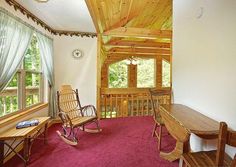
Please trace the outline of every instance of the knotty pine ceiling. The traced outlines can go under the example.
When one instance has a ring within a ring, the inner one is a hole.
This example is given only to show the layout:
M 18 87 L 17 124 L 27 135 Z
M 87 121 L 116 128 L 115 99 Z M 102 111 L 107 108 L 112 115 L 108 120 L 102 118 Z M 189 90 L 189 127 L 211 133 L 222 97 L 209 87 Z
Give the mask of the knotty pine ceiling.
M 98 38 L 101 37 L 101 57 L 102 63 L 109 63 L 120 60 L 124 59 L 131 56 L 144 57 L 148 58 L 155 56 L 161 56 L 169 60 L 171 55 L 172 27 L 172 0 L 85 0 L 89 10 L 98 34 Z

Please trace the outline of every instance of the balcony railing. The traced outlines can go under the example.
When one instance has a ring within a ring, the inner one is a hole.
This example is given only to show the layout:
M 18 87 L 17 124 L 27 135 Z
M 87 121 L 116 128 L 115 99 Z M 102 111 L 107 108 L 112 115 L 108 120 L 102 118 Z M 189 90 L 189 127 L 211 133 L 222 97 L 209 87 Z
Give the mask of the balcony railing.
M 101 91 L 101 108 L 100 117 L 103 118 L 113 118 L 120 117 L 141 116 L 148 116 L 153 115 L 153 112 L 151 103 L 151 99 L 149 94 L 148 89 L 144 89 L 130 88 L 123 89 L 103 88 Z M 164 104 L 169 104 L 171 100 L 171 95 L 164 95 L 154 99 L 155 104 L 159 99 L 159 103 Z
M 18 92 L 17 93 L 18 89 L 16 88 L 7 88 L 7 89 L 0 93 L 0 116 L 2 116 L 16 111 L 17 109 L 18 111 L 18 100 L 17 96 Z M 29 87 L 31 88 L 26 88 L 26 95 L 28 96 L 32 96 L 35 95 L 39 96 L 39 87 Z M 32 97 L 30 97 L 31 103 L 32 104 L 34 104 L 34 98 Z

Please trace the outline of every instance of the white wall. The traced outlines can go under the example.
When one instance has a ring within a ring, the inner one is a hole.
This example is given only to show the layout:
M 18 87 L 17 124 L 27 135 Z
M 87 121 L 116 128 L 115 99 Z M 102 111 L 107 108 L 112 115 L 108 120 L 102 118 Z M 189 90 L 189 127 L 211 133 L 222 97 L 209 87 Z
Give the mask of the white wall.
M 75 90 L 76 88 L 79 90 L 80 98 L 82 105 L 89 104 L 97 105 L 96 104 L 96 69 L 97 47 L 97 38 L 89 38 L 85 37 L 81 38 L 82 37 L 54 36 L 54 44 L 55 66 L 55 71 L 56 89 L 58 90 L 62 84 L 70 84 Z M 72 55 L 73 50 L 79 49 L 83 52 L 83 56 L 79 59 L 75 59 Z
M 225 121 L 232 128 L 236 130 L 236 48 L 236 0 L 174 0 L 173 29 L 173 86 L 175 99 L 175 103 L 181 103 L 189 106 L 218 121 Z M 193 140 L 193 145 L 196 144 L 196 138 L 192 137 L 195 142 Z M 231 150 L 231 155 L 236 152 L 235 150 Z

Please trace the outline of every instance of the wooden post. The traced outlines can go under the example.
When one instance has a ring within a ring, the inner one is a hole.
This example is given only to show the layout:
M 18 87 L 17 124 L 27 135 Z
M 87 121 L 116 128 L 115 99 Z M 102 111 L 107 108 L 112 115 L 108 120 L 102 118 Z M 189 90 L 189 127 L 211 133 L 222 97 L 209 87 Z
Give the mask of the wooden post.
M 102 67 L 101 62 L 101 49 L 102 39 L 101 34 L 98 34 L 97 39 L 97 102 L 96 100 L 97 104 L 96 102 L 97 113 L 99 120 L 101 117 L 101 103 L 100 105 L 101 101 L 100 99 L 101 97 L 101 65 Z
M 110 65 L 104 64 L 103 65 L 101 71 L 101 87 L 104 88 L 108 88 L 108 81 L 109 73 L 108 75 L 109 68 L 108 70 L 109 66 Z
M 156 61 L 156 88 L 161 89 L 162 87 L 162 57 L 161 56 L 157 56 Z
M 133 64 L 129 65 L 128 66 L 128 85 L 129 89 L 131 87 L 137 87 L 137 65 L 131 65 Z

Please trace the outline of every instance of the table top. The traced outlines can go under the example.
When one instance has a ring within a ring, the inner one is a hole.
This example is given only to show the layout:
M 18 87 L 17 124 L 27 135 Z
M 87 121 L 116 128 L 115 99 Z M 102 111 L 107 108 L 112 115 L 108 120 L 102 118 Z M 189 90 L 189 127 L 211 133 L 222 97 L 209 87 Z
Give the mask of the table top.
M 190 130 L 190 132 L 200 136 L 208 135 L 210 136 L 214 135 L 218 135 L 219 131 L 219 122 L 216 121 L 194 110 L 184 105 L 178 104 L 173 104 L 169 105 L 160 105 L 160 109 L 163 110 L 165 110 L 171 113 L 171 115 L 184 125 L 186 128 Z
M 38 119 L 39 120 L 39 124 L 36 126 L 27 127 L 27 128 L 16 129 L 16 127 L 11 128 L 0 134 L 0 140 L 6 140 L 14 138 L 24 138 L 30 135 L 36 131 L 37 130 L 41 128 L 49 121 L 50 117 L 33 117 L 35 118 L 31 118 L 30 120 L 34 119 Z

